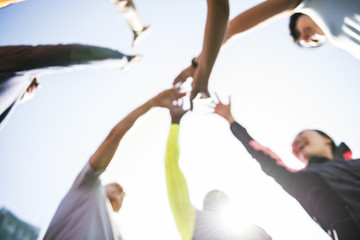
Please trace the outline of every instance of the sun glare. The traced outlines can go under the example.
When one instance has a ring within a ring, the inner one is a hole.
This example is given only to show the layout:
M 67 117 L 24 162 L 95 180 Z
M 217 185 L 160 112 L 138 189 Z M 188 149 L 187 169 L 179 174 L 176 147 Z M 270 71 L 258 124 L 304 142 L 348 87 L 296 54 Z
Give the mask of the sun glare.
M 236 206 L 230 203 L 228 203 L 222 207 L 222 209 L 219 214 L 219 225 L 221 225 L 227 231 L 235 234 L 239 234 L 243 232 L 250 224 L 249 220 L 252 218 L 248 215 L 243 212 L 241 212 L 239 208 L 236 208 Z

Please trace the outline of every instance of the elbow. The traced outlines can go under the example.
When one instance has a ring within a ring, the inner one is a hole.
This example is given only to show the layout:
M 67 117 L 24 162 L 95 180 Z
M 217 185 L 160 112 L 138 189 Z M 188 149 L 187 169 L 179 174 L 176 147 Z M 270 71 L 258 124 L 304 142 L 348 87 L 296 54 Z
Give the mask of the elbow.
M 123 125 L 118 125 L 109 132 L 108 136 L 107 136 L 105 141 L 110 142 L 110 143 L 113 142 L 120 140 L 125 134 L 131 126 L 129 127 L 127 127 Z

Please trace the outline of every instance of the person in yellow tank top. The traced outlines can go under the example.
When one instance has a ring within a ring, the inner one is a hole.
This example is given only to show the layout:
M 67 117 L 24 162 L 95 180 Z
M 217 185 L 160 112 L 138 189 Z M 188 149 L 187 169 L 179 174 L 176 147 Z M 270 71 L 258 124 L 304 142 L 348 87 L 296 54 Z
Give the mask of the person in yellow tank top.
M 169 202 L 177 228 L 183 240 L 259 240 L 271 240 L 272 238 L 260 227 L 256 225 L 250 225 L 239 232 L 227 229 L 219 223 L 219 215 L 224 207 L 230 200 L 222 190 L 212 190 L 204 197 L 202 210 L 196 209 L 191 202 L 188 186 L 185 178 L 179 166 L 179 158 L 180 154 L 179 147 L 179 126 L 181 118 L 188 111 L 183 109 L 182 103 L 179 105 L 175 105 L 169 108 L 172 121 L 168 138 L 165 157 L 165 170 L 168 196 Z

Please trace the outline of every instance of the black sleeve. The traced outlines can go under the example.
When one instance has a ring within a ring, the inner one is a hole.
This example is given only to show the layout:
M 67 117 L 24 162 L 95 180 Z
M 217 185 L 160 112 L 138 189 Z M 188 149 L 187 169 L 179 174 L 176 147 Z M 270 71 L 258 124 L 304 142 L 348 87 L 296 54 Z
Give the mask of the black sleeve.
M 238 123 L 233 121 L 230 125 L 231 130 L 234 135 L 244 146 L 253 158 L 257 160 L 261 167 L 264 172 L 268 175 L 272 177 L 287 191 L 291 190 L 291 186 L 295 183 L 296 179 L 294 175 L 295 170 L 288 169 L 278 156 L 269 149 L 263 146 L 257 142 L 248 134 L 247 130 Z
M 359 228 L 355 225 L 348 207 L 344 202 L 332 189 L 320 175 L 314 172 L 305 171 L 294 171 L 287 168 L 282 162 L 280 158 L 269 149 L 260 145 L 247 133 L 246 129 L 236 122 L 232 122 L 230 127 L 234 135 L 243 144 L 246 149 L 259 163 L 264 172 L 274 178 L 283 188 L 286 191 L 298 201 L 306 211 L 327 233 L 329 229 L 335 229 L 338 235 L 345 239 L 349 239 L 359 232 Z

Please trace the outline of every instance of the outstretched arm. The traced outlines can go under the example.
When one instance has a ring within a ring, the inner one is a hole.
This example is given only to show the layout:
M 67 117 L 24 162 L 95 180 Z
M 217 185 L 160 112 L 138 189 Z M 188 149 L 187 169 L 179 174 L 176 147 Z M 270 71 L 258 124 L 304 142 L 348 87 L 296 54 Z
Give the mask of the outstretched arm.
M 261 24 L 265 24 L 277 17 L 286 16 L 290 15 L 293 10 L 303 1 L 301 0 L 267 0 L 255 6 L 240 14 L 231 20 L 228 26 L 226 34 L 224 41 L 224 44 L 233 37 L 244 33 L 260 25 Z
M 267 0 L 244 12 L 240 14 L 229 22 L 226 32 L 225 38 L 223 40 L 223 45 L 229 41 L 232 38 L 253 29 L 261 24 L 270 22 L 273 18 L 278 17 L 282 15 L 288 15 L 300 4 L 302 0 Z M 191 65 L 186 68 L 176 77 L 174 81 L 174 85 L 179 82 L 184 82 L 189 77 L 194 77 L 195 71 L 195 67 Z M 203 56 L 205 53 L 205 48 L 204 48 L 199 56 L 195 58 L 199 65 L 200 66 L 202 60 L 208 58 Z
M 172 117 L 172 123 L 167 143 L 165 159 L 165 165 L 167 188 L 169 201 L 172 212 L 175 219 L 175 222 L 179 232 L 183 240 L 188 240 L 192 239 L 194 228 L 195 223 L 196 211 L 190 201 L 189 191 L 187 185 L 186 180 L 179 167 L 179 147 L 178 143 L 179 125 L 180 120 L 182 116 L 186 111 L 182 110 L 182 107 L 174 106 L 176 107 L 170 108 L 170 112 Z
M 126 133 L 133 125 L 138 118 L 144 114 L 153 107 L 168 107 L 172 105 L 172 101 L 176 100 L 184 96 L 184 93 L 179 93 L 177 88 L 171 88 L 160 93 L 133 111 L 122 120 L 111 130 L 109 134 L 97 150 L 92 156 L 89 161 L 91 167 L 95 170 L 105 169 L 108 166 L 112 159 L 121 140 Z
M 294 179 L 293 174 L 296 170 L 288 168 L 277 155 L 268 148 L 263 146 L 252 138 L 248 133 L 245 128 L 235 121 L 231 113 L 231 103 L 229 97 L 229 104 L 223 104 L 217 96 L 218 101 L 213 112 L 221 116 L 229 122 L 231 131 L 238 140 L 243 144 L 246 149 L 254 159 L 256 159 L 261 166 L 262 170 L 267 174 L 271 176 L 281 185 L 288 191 L 288 187 L 295 183 L 293 181 Z
M 228 0 L 207 0 L 208 9 L 207 13 L 207 17 L 205 29 L 202 52 L 198 60 L 198 65 L 194 74 L 193 85 L 190 97 L 191 109 L 192 107 L 192 100 L 196 97 L 198 93 L 203 92 L 209 97 L 208 89 L 208 80 L 210 76 L 212 69 L 225 36 L 226 30 L 229 14 L 229 5 Z

